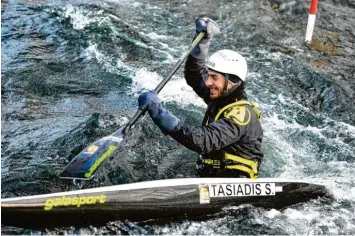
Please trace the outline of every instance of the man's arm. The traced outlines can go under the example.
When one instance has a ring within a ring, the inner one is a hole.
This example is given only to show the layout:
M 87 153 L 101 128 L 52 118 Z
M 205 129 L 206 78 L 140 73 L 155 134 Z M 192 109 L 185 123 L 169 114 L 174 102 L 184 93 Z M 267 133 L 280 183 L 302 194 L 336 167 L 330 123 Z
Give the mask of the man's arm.
M 249 107 L 244 107 L 241 109 L 246 109 L 249 111 L 244 113 L 244 117 L 237 117 L 232 115 L 232 111 L 230 116 L 218 120 L 206 126 L 200 127 L 195 127 L 187 125 L 178 124 L 172 131 L 167 134 L 187 148 L 201 154 L 207 154 L 211 152 L 219 150 L 232 144 L 238 141 L 247 140 L 251 141 L 255 135 L 252 134 L 261 132 L 258 123 L 259 123 L 258 119 L 254 111 Z
M 259 122 L 258 117 L 251 107 L 247 106 L 242 106 L 236 107 L 225 114 L 223 118 L 211 123 L 207 126 L 197 127 L 181 124 L 180 120 L 164 108 L 159 101 L 155 92 L 148 93 L 144 93 L 139 97 L 138 101 L 140 109 L 145 110 L 146 109 L 154 122 L 161 130 L 165 135 L 169 135 L 181 144 L 190 149 L 200 154 L 205 154 L 222 149 L 236 142 L 245 140 L 252 141 L 253 138 L 261 136 L 259 135 L 254 135 L 262 132 Z
M 186 61 L 185 66 L 185 77 L 187 84 L 193 88 L 197 95 L 204 99 L 205 103 L 209 103 L 209 89 L 205 85 L 204 81 L 208 79 L 208 71 L 205 65 L 205 60 L 207 57 L 212 37 L 220 32 L 217 24 L 212 20 L 208 18 L 200 18 L 195 21 L 196 27 L 196 36 L 201 32 L 206 32 L 205 38 L 195 47 Z
M 210 101 L 209 96 L 210 92 L 208 88 L 206 86 L 204 82 L 208 77 L 208 71 L 206 67 L 205 66 L 205 59 L 197 59 L 190 55 L 187 59 L 185 65 L 185 69 L 184 73 L 186 81 L 189 86 L 193 88 L 197 95 L 203 99 L 207 105 Z

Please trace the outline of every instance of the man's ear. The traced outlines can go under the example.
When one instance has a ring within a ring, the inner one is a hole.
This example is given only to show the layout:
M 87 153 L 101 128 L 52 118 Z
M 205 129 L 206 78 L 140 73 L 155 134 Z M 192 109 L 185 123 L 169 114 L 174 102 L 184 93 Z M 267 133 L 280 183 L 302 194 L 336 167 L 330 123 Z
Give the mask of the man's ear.
M 230 90 L 228 89 L 232 89 L 233 85 L 232 83 L 228 81 L 227 89 Z

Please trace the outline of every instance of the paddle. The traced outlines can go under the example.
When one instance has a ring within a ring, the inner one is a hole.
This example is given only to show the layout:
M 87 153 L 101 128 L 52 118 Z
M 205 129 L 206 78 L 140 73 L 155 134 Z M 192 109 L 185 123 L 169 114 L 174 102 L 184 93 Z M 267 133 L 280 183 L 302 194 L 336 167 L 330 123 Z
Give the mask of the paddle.
M 82 151 L 68 164 L 64 170 L 59 176 L 60 178 L 79 179 L 83 179 L 87 180 L 93 177 L 94 173 L 96 172 L 106 158 L 107 159 L 118 148 L 125 136 L 134 124 L 145 112 L 145 111 L 138 109 L 138 110 L 128 123 L 121 127 L 114 133 L 108 136 L 102 138 L 98 140 L 91 144 Z M 160 83 L 154 90 L 158 94 L 166 84 L 171 78 L 178 69 L 194 48 L 201 41 L 205 34 L 205 32 L 201 32 L 195 39 L 192 43 L 188 50 L 184 53 L 176 63 L 169 73 Z

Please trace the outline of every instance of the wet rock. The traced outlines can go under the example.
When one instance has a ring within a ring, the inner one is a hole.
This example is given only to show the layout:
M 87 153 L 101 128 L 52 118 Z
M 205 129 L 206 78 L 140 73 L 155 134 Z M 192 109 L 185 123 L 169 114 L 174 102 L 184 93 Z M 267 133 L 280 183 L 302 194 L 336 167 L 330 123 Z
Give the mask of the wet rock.
M 286 12 L 290 14 L 299 14 L 307 12 L 307 7 L 304 1 L 291 1 L 287 2 L 282 2 L 279 7 L 280 11 Z
M 270 3 L 273 8 L 279 10 L 280 12 L 284 12 L 290 14 L 298 14 L 307 12 L 307 5 L 304 1 L 296 0 L 269 0 Z

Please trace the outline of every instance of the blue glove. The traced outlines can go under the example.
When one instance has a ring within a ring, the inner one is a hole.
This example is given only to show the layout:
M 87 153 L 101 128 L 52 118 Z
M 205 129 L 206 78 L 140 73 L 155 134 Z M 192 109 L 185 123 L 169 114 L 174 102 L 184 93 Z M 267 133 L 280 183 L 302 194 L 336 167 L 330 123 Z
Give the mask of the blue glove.
M 164 108 L 161 104 L 157 96 L 156 92 L 146 92 L 142 94 L 141 94 L 138 99 L 139 109 L 148 111 L 149 114 L 155 124 L 161 129 L 164 134 L 168 134 L 170 132 L 179 124 L 180 120 L 165 109 Z
M 208 18 L 198 18 L 200 19 L 196 19 L 195 23 L 196 27 L 196 34 L 195 38 L 200 32 L 206 32 L 206 34 L 203 40 L 195 47 L 191 53 L 192 56 L 198 59 L 204 59 L 207 57 L 210 45 L 210 40 L 215 34 L 219 34 L 220 30 L 216 22 Z
M 211 39 L 209 38 L 211 38 L 215 35 L 220 33 L 220 31 L 219 27 L 216 22 L 209 18 L 203 17 L 205 18 L 199 18 L 195 20 L 196 30 L 196 35 L 197 35 L 201 32 L 206 32 L 205 38 Z

